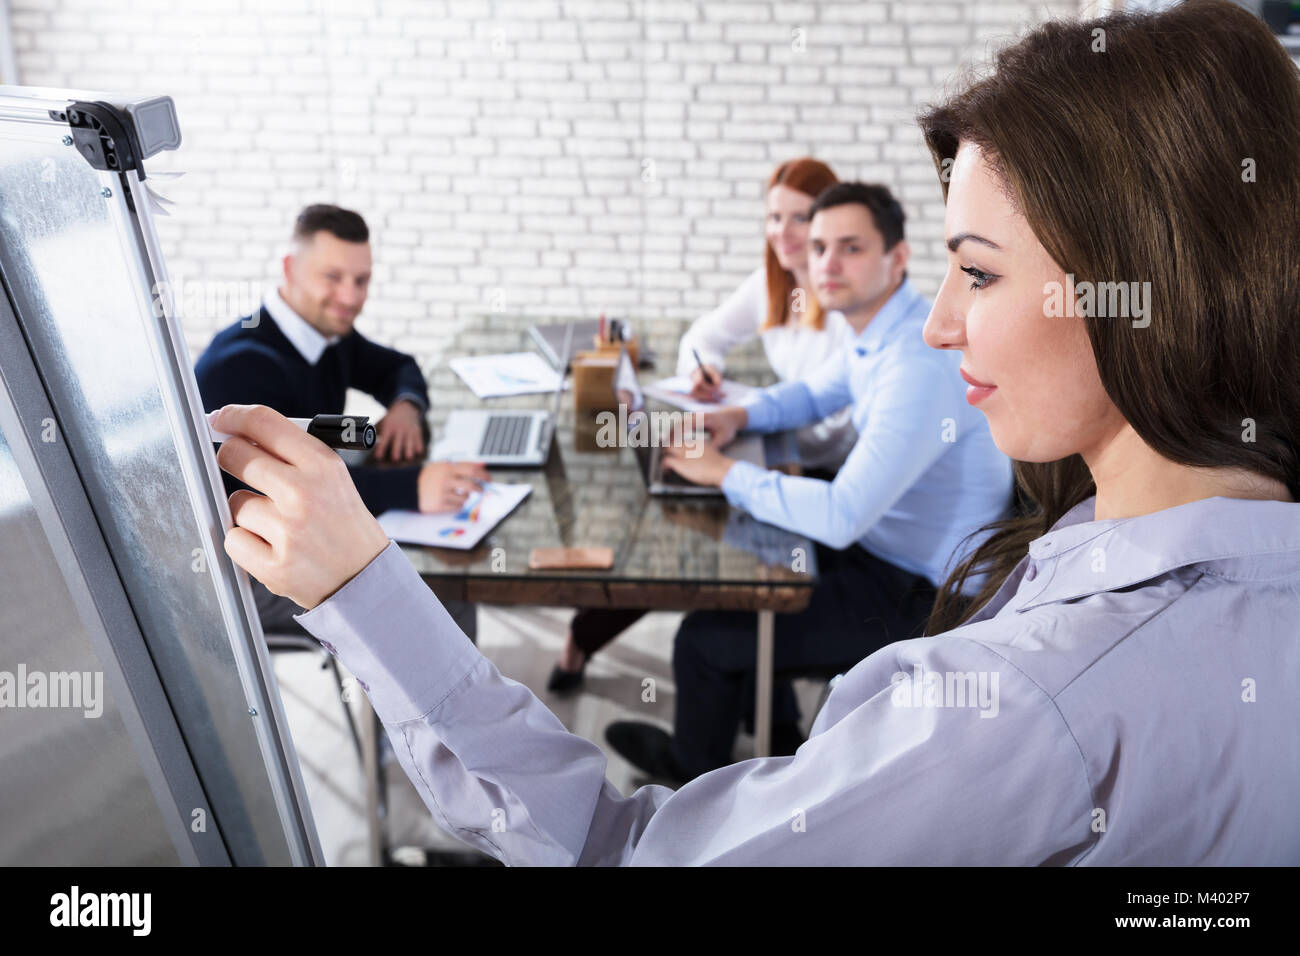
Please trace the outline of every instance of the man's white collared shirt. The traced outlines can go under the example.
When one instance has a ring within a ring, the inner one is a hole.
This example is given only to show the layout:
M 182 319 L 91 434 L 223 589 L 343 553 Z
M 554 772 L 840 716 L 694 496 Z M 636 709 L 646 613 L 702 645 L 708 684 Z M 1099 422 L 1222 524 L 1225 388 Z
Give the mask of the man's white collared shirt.
M 310 365 L 315 366 L 328 346 L 335 344 L 341 340 L 341 336 L 326 337 L 304 319 L 284 300 L 276 289 L 264 298 L 263 306 L 284 335 Z

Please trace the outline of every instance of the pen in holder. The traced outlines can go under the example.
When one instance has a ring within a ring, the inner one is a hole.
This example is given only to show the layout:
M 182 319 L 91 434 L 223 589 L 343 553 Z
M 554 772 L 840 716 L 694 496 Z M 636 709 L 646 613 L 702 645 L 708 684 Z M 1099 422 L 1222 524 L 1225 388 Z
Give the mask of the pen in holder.
M 618 402 L 614 392 L 614 379 L 621 352 L 626 349 L 634 368 L 639 360 L 639 346 L 635 337 L 627 336 L 627 326 L 618 320 L 611 320 L 607 323 L 603 314 L 600 321 L 600 330 L 593 338 L 593 350 L 574 353 L 572 360 L 574 411 L 617 411 Z
M 630 334 L 628 326 L 619 320 L 615 319 L 605 323 L 603 314 L 601 318 L 600 331 L 593 338 L 593 349 L 599 353 L 612 352 L 616 357 L 619 350 L 625 348 L 628 353 L 634 368 L 639 366 L 639 344 L 635 336 Z

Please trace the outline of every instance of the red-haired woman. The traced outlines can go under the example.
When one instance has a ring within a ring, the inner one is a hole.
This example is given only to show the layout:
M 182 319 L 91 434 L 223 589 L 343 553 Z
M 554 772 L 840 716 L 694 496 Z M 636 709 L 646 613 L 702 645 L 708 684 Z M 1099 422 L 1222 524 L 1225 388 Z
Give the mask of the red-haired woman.
M 767 184 L 764 262 L 719 306 L 696 320 L 681 339 L 677 375 L 692 377 L 694 398 L 705 402 L 719 398 L 727 353 L 755 337 L 760 337 L 769 363 L 781 381 L 797 380 L 815 369 L 847 342 L 852 333 L 840 313 L 825 313 L 818 304 L 808 277 L 808 251 L 809 209 L 818 194 L 839 181 L 829 165 L 808 157 L 783 162 L 774 170 Z M 548 680 L 548 690 L 559 693 L 575 690 L 581 684 L 588 659 L 646 613 L 639 609 L 581 608 L 572 619 L 566 644 Z M 796 432 L 798 450 L 804 471 L 828 476 L 838 470 L 858 437 L 850 419 L 851 405 Z M 703 373 L 695 354 L 705 363 Z
M 767 184 L 764 262 L 718 308 L 696 320 L 680 340 L 677 375 L 692 377 L 694 398 L 704 401 L 717 399 L 728 353 L 756 336 L 760 337 L 769 363 L 781 382 L 800 379 L 827 359 L 850 337 L 848 327 L 838 313 L 826 313 L 820 308 L 808 279 L 808 211 L 817 195 L 839 181 L 828 165 L 807 157 L 784 162 L 775 169 Z M 846 408 L 798 432 L 799 453 L 804 470 L 837 471 L 857 439 Z M 702 374 L 694 356 L 697 351 L 708 374 Z

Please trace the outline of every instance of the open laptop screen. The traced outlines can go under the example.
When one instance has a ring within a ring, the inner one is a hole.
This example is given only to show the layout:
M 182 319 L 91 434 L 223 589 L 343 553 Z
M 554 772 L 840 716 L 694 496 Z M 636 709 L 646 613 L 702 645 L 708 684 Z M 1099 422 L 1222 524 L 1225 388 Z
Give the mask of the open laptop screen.
M 622 349 L 615 371 L 614 384 L 615 397 L 619 405 L 625 406 L 630 427 L 633 412 L 644 412 L 644 397 L 639 384 L 636 370 L 627 351 Z
M 616 366 L 613 384 L 616 401 L 620 407 L 619 416 L 626 421 L 626 440 L 636 456 L 639 468 L 648 487 L 653 485 L 693 487 L 694 483 L 669 470 L 656 468 L 656 451 L 653 439 L 646 439 L 656 433 L 650 426 L 643 393 L 640 387 L 636 369 L 624 348 Z
M 636 370 L 627 351 L 622 349 L 616 366 L 613 384 L 615 398 L 619 406 L 619 417 L 624 420 L 627 433 L 623 437 L 633 449 L 643 478 L 648 487 L 651 483 L 651 469 L 653 464 L 654 450 L 645 442 L 636 439 L 631 433 L 639 427 L 644 432 L 646 425 L 643 421 L 647 415 L 643 393 L 640 387 Z

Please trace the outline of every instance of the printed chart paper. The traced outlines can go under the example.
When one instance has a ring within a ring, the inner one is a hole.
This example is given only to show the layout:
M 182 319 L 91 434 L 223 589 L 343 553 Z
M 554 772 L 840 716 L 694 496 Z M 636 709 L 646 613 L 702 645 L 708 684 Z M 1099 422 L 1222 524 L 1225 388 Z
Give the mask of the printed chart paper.
M 403 543 L 468 550 L 475 546 L 533 490 L 529 484 L 505 484 L 492 482 L 469 496 L 460 511 L 453 513 L 427 514 L 415 511 L 394 509 L 385 512 L 378 517 L 380 525 L 392 540 Z
M 525 352 L 452 358 L 448 364 L 479 399 L 556 391 L 562 374 L 552 367 L 536 352 Z

